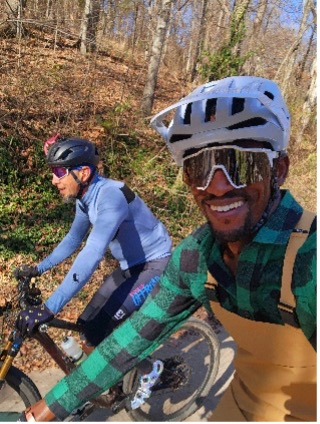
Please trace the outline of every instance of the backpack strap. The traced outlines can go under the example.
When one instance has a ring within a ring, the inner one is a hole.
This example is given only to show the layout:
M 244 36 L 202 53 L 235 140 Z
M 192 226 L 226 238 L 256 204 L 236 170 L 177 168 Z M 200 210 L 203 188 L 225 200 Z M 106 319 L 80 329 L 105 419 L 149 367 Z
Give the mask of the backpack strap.
M 284 321 L 291 324 L 290 319 L 289 322 L 287 313 L 293 314 L 293 311 L 296 305 L 295 299 L 291 289 L 293 269 L 297 253 L 299 249 L 303 244 L 309 235 L 310 228 L 315 217 L 315 213 L 304 210 L 300 219 L 293 230 L 289 239 L 284 260 L 282 271 L 282 278 L 280 298 L 279 304 L 278 306 L 281 314 Z

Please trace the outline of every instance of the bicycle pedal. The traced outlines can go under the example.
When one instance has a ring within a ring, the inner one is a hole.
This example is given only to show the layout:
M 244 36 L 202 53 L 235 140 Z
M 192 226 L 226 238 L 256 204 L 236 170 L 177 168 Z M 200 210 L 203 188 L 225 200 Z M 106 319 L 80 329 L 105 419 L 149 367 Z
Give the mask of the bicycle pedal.
M 155 385 L 164 368 L 163 362 L 160 360 L 156 360 L 153 364 L 153 368 L 151 372 L 140 377 L 139 386 L 136 391 L 131 401 L 130 409 L 134 410 L 140 407 L 151 395 L 153 386 Z

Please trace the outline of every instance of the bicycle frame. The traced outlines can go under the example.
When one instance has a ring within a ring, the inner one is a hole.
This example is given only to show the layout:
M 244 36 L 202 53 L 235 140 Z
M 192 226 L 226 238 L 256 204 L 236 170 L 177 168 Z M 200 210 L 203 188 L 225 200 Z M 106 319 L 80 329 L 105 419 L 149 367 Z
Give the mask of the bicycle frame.
M 57 364 L 65 373 L 65 374 L 69 374 L 75 367 L 75 365 L 63 351 L 59 347 L 49 335 L 46 331 L 47 327 L 66 329 L 78 332 L 82 329 L 80 326 L 74 323 L 58 319 L 54 319 L 47 324 L 40 326 L 39 330 L 32 337 L 37 340 L 53 359 Z
M 46 331 L 49 326 L 52 327 L 70 330 L 78 332 L 81 331 L 81 327 L 77 324 L 59 319 L 54 319 L 48 324 L 42 325 L 32 336 L 33 339 L 37 340 L 48 354 L 52 357 L 56 364 L 62 369 L 65 374 L 69 374 L 75 367 L 75 365 L 63 351 L 59 347 Z M 23 338 L 18 334 L 16 330 L 13 330 L 10 335 L 6 345 L 0 354 L 0 359 L 3 363 L 0 369 L 0 380 L 4 380 L 8 371 L 12 364 L 14 359 L 19 351 L 23 342 Z

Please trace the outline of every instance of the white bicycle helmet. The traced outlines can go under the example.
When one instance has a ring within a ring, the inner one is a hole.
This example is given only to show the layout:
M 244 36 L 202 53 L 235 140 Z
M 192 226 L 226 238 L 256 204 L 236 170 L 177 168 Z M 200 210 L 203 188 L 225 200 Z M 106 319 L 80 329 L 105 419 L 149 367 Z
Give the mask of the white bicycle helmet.
M 151 119 L 151 125 L 165 140 L 177 164 L 181 166 L 185 152 L 191 149 L 204 147 L 213 143 L 224 144 L 232 142 L 233 140 L 250 139 L 269 142 L 275 151 L 285 151 L 288 145 L 290 128 L 290 115 L 277 83 L 264 78 L 249 76 L 235 76 L 203 84 L 178 102 L 160 112 Z M 164 118 L 176 108 L 175 115 L 169 125 L 165 125 Z

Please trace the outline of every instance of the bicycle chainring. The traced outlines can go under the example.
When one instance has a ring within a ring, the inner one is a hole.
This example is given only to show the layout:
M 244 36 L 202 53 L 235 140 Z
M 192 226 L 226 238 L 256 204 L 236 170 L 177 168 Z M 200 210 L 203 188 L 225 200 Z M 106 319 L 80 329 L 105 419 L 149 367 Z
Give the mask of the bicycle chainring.
M 160 376 L 158 381 L 153 388 L 152 391 L 162 390 L 167 388 L 174 391 L 178 389 L 182 386 L 185 386 L 189 381 L 192 373 L 191 368 L 184 360 L 182 357 L 177 355 L 166 359 L 162 360 L 164 364 L 164 370 Z

